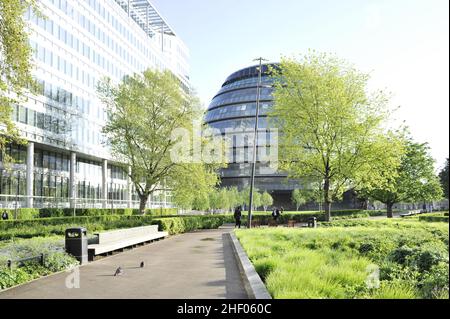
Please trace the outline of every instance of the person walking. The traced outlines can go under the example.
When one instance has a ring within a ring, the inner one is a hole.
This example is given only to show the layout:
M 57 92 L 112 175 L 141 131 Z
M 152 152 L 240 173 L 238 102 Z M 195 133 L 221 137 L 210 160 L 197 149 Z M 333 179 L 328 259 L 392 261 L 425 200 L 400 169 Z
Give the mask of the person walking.
M 241 228 L 241 223 L 242 213 L 241 208 L 239 205 L 235 210 L 234 215 L 235 223 L 235 227 Z

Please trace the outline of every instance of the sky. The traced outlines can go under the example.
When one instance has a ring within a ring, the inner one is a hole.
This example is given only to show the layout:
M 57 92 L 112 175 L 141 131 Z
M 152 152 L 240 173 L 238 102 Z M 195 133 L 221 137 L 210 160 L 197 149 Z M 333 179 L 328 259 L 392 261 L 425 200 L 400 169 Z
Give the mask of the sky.
M 255 64 L 254 59 L 261 56 L 272 62 L 279 61 L 282 56 L 294 57 L 311 49 L 335 54 L 352 63 L 362 71 L 370 73 L 371 77 L 369 84 L 369 90 L 383 89 L 391 93 L 391 108 L 400 107 L 393 115 L 392 126 L 403 123 L 409 127 L 412 135 L 417 142 L 429 142 L 431 153 L 436 162 L 436 169 L 440 169 L 449 155 L 449 0 L 247 0 L 150 0 L 190 50 L 190 76 L 192 84 L 205 107 L 219 89 L 227 76 L 239 69 Z

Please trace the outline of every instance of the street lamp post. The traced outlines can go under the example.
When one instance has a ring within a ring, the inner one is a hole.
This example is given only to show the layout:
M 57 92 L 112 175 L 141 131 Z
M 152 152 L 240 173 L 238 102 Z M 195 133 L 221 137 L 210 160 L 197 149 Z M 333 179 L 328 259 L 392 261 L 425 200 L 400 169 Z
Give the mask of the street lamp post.
M 256 162 L 257 142 L 258 122 L 259 113 L 260 95 L 261 86 L 262 70 L 262 61 L 268 61 L 261 57 L 254 60 L 255 61 L 259 61 L 258 76 L 257 91 L 256 102 L 256 106 L 255 123 L 253 141 L 253 155 L 252 166 L 250 186 L 249 202 L 248 217 L 248 228 L 251 228 L 252 218 L 253 193 L 254 185 L 255 174 Z

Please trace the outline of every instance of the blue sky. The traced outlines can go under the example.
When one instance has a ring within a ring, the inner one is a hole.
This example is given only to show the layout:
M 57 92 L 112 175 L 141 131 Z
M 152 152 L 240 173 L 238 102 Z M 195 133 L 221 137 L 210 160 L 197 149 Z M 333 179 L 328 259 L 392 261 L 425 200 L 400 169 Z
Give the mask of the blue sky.
M 152 0 L 152 2 L 190 49 L 191 81 L 199 96 L 206 107 L 227 76 L 235 70 L 254 64 L 253 59 L 260 56 L 276 62 L 282 56 L 292 56 L 310 49 L 335 53 L 339 56 L 353 63 L 363 71 L 371 72 L 370 87 L 386 89 L 392 93 L 392 106 L 400 106 L 392 125 L 405 121 L 417 141 L 429 142 L 438 167 L 442 166 L 449 153 L 449 0 L 251 0 Z

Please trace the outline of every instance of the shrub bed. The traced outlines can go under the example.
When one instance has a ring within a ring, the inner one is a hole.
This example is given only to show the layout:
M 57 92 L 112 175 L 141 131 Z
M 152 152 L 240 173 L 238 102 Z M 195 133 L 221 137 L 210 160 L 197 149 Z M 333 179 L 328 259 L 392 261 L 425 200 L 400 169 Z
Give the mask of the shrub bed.
M 178 234 L 198 229 L 212 229 L 217 228 L 225 222 L 231 222 L 232 216 L 218 215 L 207 215 L 205 216 L 191 216 L 183 217 L 161 218 L 155 218 L 153 221 L 154 224 L 159 224 L 159 231 L 167 231 L 170 235 Z
M 389 220 L 391 221 L 340 221 L 328 224 L 328 228 L 306 229 L 289 229 L 285 228 L 267 229 L 237 230 L 237 235 L 257 271 L 264 280 L 269 291 L 274 298 L 369 298 L 373 299 L 392 298 L 412 299 L 417 298 L 448 298 L 449 261 L 448 248 L 448 227 L 444 224 Z M 368 275 L 374 272 L 379 272 L 379 281 L 375 280 L 368 283 Z
M 333 220 L 346 219 L 357 218 L 361 218 L 375 216 L 384 216 L 386 212 L 375 210 L 341 210 L 339 211 L 332 211 L 331 215 Z M 309 212 L 284 212 L 278 219 L 279 223 L 284 224 L 289 220 L 294 220 L 297 222 L 307 222 L 309 218 L 316 217 L 318 221 L 325 221 L 325 212 Z M 270 219 L 272 219 L 271 213 L 257 212 L 252 216 L 253 220 L 261 222 L 263 224 L 267 224 Z M 248 215 L 244 213 L 243 218 L 243 224 L 246 225 Z
M 39 209 L 31 208 L 18 208 L 17 211 L 14 209 L 3 209 L 0 211 L 7 211 L 10 219 L 15 220 L 23 220 L 39 218 L 62 217 L 71 217 L 75 215 L 76 217 L 83 216 L 92 216 L 115 215 L 129 216 L 132 215 L 140 215 L 138 209 L 124 208 L 76 208 L 75 210 L 72 208 L 43 208 Z M 147 209 L 145 213 L 155 216 L 176 216 L 178 211 L 176 208 L 159 208 L 157 209 Z
M 449 216 L 419 216 L 419 221 L 432 222 L 444 222 L 449 223 Z
M 68 269 L 79 264 L 76 259 L 64 252 L 64 241 L 59 237 L 54 237 L 50 238 L 46 238 L 39 238 L 24 240 L 17 240 L 13 242 L 2 243 L 0 247 L 0 290 L 7 288 L 56 272 Z M 5 265 L 8 259 L 14 260 L 26 257 L 39 255 L 45 253 L 45 261 L 44 265 L 31 261 L 27 262 L 24 266 L 20 268 L 13 264 L 12 270 Z

